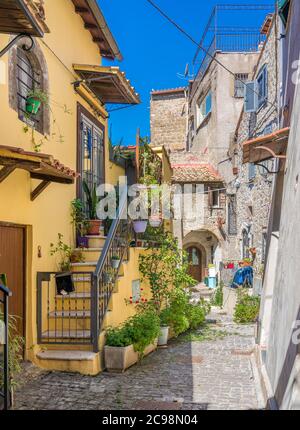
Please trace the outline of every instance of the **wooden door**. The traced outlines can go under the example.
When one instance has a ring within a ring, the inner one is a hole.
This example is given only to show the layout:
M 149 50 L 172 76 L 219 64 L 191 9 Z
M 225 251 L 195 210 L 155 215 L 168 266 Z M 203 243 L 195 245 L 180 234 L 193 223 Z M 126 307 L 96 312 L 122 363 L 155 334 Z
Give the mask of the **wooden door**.
M 202 255 L 200 250 L 196 247 L 191 247 L 187 249 L 187 250 L 189 262 L 189 274 L 196 280 L 200 282 L 202 282 Z
M 25 313 L 24 309 L 25 295 L 24 275 L 25 271 L 24 262 L 24 228 L 16 226 L 8 226 L 0 224 L 0 273 L 3 273 L 7 275 L 7 287 L 12 291 L 12 296 L 9 300 L 9 314 L 17 317 L 16 320 L 17 329 L 20 335 L 24 336 L 25 332 Z

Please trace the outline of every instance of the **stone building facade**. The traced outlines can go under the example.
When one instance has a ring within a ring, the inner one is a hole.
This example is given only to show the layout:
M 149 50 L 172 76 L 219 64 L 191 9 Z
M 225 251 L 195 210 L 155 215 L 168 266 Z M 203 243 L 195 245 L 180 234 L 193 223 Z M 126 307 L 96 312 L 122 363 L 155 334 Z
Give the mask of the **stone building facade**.
M 159 147 L 163 146 L 172 151 L 177 151 L 184 150 L 186 146 L 187 113 L 187 89 L 183 87 L 174 89 L 156 91 L 152 91 L 151 96 L 151 116 L 150 120 L 151 132 L 151 142 L 153 147 Z
M 195 217 L 174 220 L 173 231 L 182 247 L 190 253 L 190 248 L 197 248 L 202 266 L 206 267 L 211 263 L 215 264 L 219 271 L 221 261 L 233 260 L 238 261 L 249 256 L 250 248 L 256 248 L 255 268 L 257 275 L 261 277 L 263 262 L 265 258 L 265 248 L 273 178 L 272 171 L 272 161 L 262 166 L 243 165 L 242 145 L 246 141 L 259 135 L 274 131 L 277 127 L 278 72 L 276 64 L 276 45 L 277 21 L 268 16 L 262 29 L 266 41 L 257 45 L 255 50 L 247 52 L 215 52 L 214 59 L 207 63 L 204 70 L 200 68 L 198 74 L 185 90 L 152 92 L 151 97 L 151 145 L 165 145 L 169 150 L 170 161 L 173 168 L 173 185 L 193 184 L 194 200 L 197 196 L 196 185 L 203 187 L 197 189 L 203 196 L 201 201 L 202 207 Z M 245 97 L 245 84 L 254 80 L 258 80 L 263 76 L 265 87 L 264 99 L 257 109 L 250 113 L 244 111 Z M 206 176 L 207 171 L 214 172 L 210 178 Z M 203 280 L 204 270 L 199 279 Z
M 257 82 L 264 72 L 264 100 L 258 103 L 256 111 L 248 112 L 243 108 L 234 136 L 230 150 L 231 166 L 230 170 L 231 176 L 227 177 L 227 191 L 229 204 L 232 204 L 236 213 L 229 214 L 226 227 L 229 239 L 228 257 L 237 260 L 255 255 L 254 264 L 256 282 L 260 289 L 266 256 L 267 231 L 271 204 L 271 199 L 274 177 L 275 166 L 272 159 L 255 165 L 251 163 L 243 163 L 243 144 L 251 139 L 274 132 L 278 127 L 278 69 L 276 53 L 277 49 L 277 20 L 275 16 L 269 23 L 267 39 L 261 51 L 252 79 Z M 250 248 L 255 248 L 256 254 L 251 254 Z M 262 90 L 256 86 L 258 92 Z M 232 223 L 236 226 L 232 230 Z

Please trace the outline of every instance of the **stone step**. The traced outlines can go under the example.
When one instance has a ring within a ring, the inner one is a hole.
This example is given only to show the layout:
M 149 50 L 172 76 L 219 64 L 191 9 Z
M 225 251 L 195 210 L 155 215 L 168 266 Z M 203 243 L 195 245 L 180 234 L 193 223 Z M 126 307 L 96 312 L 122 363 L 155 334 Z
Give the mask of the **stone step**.
M 67 350 L 43 350 L 38 353 L 37 356 L 40 360 L 71 361 L 92 361 L 96 358 L 97 354 L 93 352 L 89 351 Z
M 91 335 L 91 334 L 90 330 L 70 330 L 66 329 L 65 331 L 55 330 L 57 331 L 53 330 L 46 331 L 42 333 L 42 338 L 45 339 L 89 339 Z
M 101 255 L 103 248 L 104 247 L 97 247 L 93 248 L 81 248 L 83 249 L 78 248 L 75 250 L 82 253 L 82 255 L 86 261 L 98 261 Z
M 103 247 L 107 238 L 107 237 L 103 235 L 98 235 L 100 236 L 87 236 L 88 240 L 89 248 L 94 248 Z

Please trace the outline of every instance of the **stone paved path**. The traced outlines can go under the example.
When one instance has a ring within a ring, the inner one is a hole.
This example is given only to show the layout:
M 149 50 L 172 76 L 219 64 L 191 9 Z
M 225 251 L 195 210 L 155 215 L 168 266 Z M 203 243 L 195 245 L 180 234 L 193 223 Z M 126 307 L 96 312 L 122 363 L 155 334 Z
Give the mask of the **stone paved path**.
M 114 410 L 123 409 L 159 410 L 176 409 L 200 410 L 205 409 L 257 409 L 261 407 L 259 385 L 255 377 L 256 373 L 252 366 L 253 360 L 251 355 L 254 345 L 254 326 L 238 326 L 232 323 L 228 317 L 212 315 L 209 318 L 217 318 L 217 324 L 211 322 L 209 331 L 217 332 L 214 340 L 199 340 L 199 334 L 190 339 L 183 337 L 171 342 L 168 349 L 160 349 L 144 359 L 141 365 L 136 365 L 123 374 L 110 374 L 105 372 L 95 377 L 88 377 L 79 375 L 55 372 L 34 372 L 34 376 L 16 393 L 16 409 L 77 409 L 81 410 L 92 409 Z

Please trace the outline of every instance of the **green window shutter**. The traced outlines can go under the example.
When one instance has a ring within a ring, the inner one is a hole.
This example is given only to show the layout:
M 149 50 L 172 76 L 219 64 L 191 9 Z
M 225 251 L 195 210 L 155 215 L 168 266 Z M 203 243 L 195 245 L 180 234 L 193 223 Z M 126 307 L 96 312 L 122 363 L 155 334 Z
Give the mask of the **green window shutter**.
M 288 16 L 289 14 L 290 0 L 278 0 L 278 11 L 280 16 L 282 20 L 285 25 L 287 24 Z

